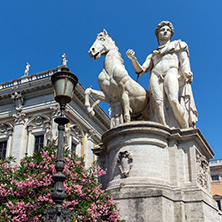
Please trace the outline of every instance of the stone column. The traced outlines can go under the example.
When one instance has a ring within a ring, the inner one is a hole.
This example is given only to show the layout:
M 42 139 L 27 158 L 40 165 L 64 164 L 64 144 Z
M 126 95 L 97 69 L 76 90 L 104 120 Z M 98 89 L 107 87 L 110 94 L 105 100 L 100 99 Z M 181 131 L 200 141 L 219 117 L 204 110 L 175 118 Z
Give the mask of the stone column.
M 28 137 L 27 152 L 27 156 L 32 156 L 33 155 L 34 141 L 34 136 L 32 134 L 33 126 L 29 126 L 27 127 L 28 133 Z
M 11 152 L 12 140 L 13 130 L 11 129 L 9 129 L 8 132 L 7 146 L 6 157 L 7 157 L 11 156 Z
M 87 134 L 87 140 L 85 146 L 85 160 L 86 168 L 89 168 L 91 164 L 93 161 L 93 154 L 92 150 L 93 148 L 93 137 L 95 134 L 96 133 L 92 130 L 89 130 Z

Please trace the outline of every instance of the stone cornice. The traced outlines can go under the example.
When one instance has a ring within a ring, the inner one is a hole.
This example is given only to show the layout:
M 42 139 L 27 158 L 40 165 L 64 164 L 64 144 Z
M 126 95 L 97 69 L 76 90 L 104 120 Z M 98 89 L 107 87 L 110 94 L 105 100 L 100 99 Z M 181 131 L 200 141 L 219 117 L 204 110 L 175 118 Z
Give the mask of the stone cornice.
M 25 101 L 34 97 L 37 97 L 52 93 L 53 93 L 53 88 L 51 82 L 51 75 L 62 68 L 62 66 L 56 67 L 58 68 L 48 70 L 44 72 L 39 73 L 28 76 L 24 76 L 18 79 L 14 80 L 4 83 L 0 84 L 0 95 L 1 105 L 8 105 L 12 103 L 11 95 L 15 92 L 21 92 L 24 97 L 24 101 Z M 105 131 L 109 129 L 110 123 L 110 119 L 106 113 L 102 109 L 100 106 L 95 106 L 95 116 L 92 121 L 94 121 Z M 81 107 L 81 111 L 85 113 L 85 104 L 84 106 L 85 100 L 84 95 L 85 89 L 79 82 L 76 86 L 73 99 L 72 100 L 74 107 L 76 103 Z M 41 102 L 37 104 L 28 105 L 24 104 L 23 110 L 28 113 L 30 112 L 37 111 L 43 109 L 48 109 L 54 102 L 52 96 L 52 101 L 48 101 L 47 104 Z M 10 110 L 6 111 L 7 110 L 1 111 L 4 113 L 4 117 L 10 117 Z M 91 96 L 90 101 L 95 101 Z M 91 126 L 87 126 L 88 130 Z M 89 122 L 88 125 L 92 125 Z
M 105 144 L 106 146 L 106 141 L 110 141 L 110 138 L 115 139 L 118 130 L 118 134 L 124 134 L 128 133 L 129 135 L 129 131 L 133 131 L 134 133 L 135 129 L 137 133 L 156 135 L 160 136 L 164 138 L 165 142 L 178 141 L 180 142 L 180 146 L 182 146 L 184 141 L 186 144 L 189 140 L 191 141 L 195 141 L 195 142 L 199 147 L 203 147 L 203 150 L 201 150 L 201 154 L 202 153 L 206 156 L 208 160 L 212 158 L 213 158 L 214 154 L 213 150 L 211 148 L 200 131 L 200 130 L 195 128 L 181 129 L 177 129 L 168 127 L 158 123 L 146 121 L 134 121 L 136 122 L 125 123 L 113 128 L 105 133 L 102 137 Z
M 5 89 L 12 88 L 18 86 L 27 82 L 31 82 L 36 80 L 45 78 L 50 76 L 54 73 L 60 70 L 63 66 L 59 66 L 56 68 L 52 69 L 42 72 L 30 75 L 31 76 L 23 76 L 18 79 L 13 79 L 15 80 L 10 81 L 0 84 L 0 91 L 1 89 Z

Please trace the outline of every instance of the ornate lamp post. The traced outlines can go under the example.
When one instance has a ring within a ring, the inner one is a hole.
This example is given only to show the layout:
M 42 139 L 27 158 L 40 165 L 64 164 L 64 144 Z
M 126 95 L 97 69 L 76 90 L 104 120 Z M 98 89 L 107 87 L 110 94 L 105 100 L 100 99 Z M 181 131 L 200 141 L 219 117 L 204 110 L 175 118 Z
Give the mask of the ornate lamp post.
M 58 129 L 59 133 L 58 136 L 58 140 L 57 157 L 55 167 L 57 172 L 53 176 L 54 184 L 54 188 L 52 191 L 52 198 L 55 203 L 54 206 L 45 210 L 46 218 L 46 222 L 68 222 L 69 220 L 70 211 L 62 206 L 62 203 L 65 198 L 65 192 L 63 183 L 66 178 L 62 172 L 64 168 L 64 162 L 63 158 L 64 150 L 63 146 L 64 142 L 64 136 L 65 126 L 69 121 L 65 116 L 65 112 L 64 114 L 66 104 L 70 102 L 76 85 L 78 82 L 78 78 L 74 74 L 70 72 L 68 68 L 65 66 L 58 72 L 53 74 L 51 78 L 52 83 L 54 88 L 55 99 L 60 105 L 60 110 L 61 112 L 59 117 L 54 120 L 58 125 Z

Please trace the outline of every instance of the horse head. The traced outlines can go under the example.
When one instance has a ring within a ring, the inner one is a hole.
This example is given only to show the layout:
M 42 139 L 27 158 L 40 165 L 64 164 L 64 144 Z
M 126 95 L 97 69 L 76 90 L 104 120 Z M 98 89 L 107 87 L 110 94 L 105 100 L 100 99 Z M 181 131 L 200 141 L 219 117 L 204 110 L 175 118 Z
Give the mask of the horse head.
M 101 55 L 105 55 L 109 50 L 114 48 L 116 47 L 114 42 L 108 34 L 106 30 L 104 29 L 102 33 L 97 34 L 97 37 L 95 41 L 89 50 L 89 52 L 88 52 L 91 58 L 94 57 L 95 60 L 99 59 Z

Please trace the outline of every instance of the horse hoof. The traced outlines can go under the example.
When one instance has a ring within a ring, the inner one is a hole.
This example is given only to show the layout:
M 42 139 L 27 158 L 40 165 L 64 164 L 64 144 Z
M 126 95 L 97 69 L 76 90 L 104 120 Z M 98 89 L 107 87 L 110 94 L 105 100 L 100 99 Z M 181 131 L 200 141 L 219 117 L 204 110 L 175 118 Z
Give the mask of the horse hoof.
M 95 113 L 96 112 L 92 111 L 88 113 L 88 115 L 91 119 L 95 114 Z
M 91 88 L 87 88 L 85 91 L 85 95 L 90 95 L 92 90 Z
M 93 117 L 95 114 L 95 113 L 92 108 L 88 107 L 87 108 L 87 112 L 89 117 Z

